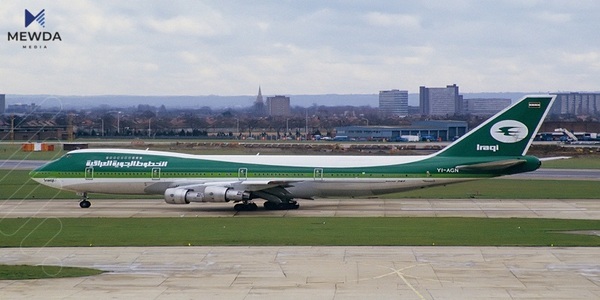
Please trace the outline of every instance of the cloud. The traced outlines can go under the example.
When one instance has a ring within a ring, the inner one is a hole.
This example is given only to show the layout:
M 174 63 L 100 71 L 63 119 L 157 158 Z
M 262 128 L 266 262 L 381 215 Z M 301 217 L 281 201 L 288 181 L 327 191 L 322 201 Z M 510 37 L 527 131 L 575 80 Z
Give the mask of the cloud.
M 572 20 L 572 16 L 571 14 L 563 13 L 556 13 L 548 11 L 545 11 L 537 13 L 534 14 L 537 19 L 543 21 L 543 22 L 558 23 L 566 23 Z
M 598 90 L 598 83 L 592 79 L 600 78 L 600 41 L 595 30 L 599 25 L 600 2 L 583 0 L 576 5 L 562 1 L 497 1 L 493 3 L 465 0 L 451 3 L 431 1 L 400 2 L 378 1 L 337 2 L 333 1 L 252 2 L 244 1 L 174 1 L 148 3 L 144 1 L 66 1 L 58 0 L 35 4 L 7 1 L 0 3 L 0 27 L 3 31 L 23 31 L 23 10 L 46 8 L 47 30 L 60 32 L 63 41 L 43 51 L 28 51 L 4 40 L 0 50 L 0 91 L 8 93 L 186 95 L 218 94 L 227 95 L 252 94 L 260 83 L 266 93 L 375 93 L 381 89 L 398 88 L 416 92 L 421 85 L 458 83 L 464 91 L 552 90 L 558 85 L 563 90 L 575 89 Z
M 207 15 L 195 17 L 185 16 L 178 16 L 173 18 L 163 19 L 146 19 L 146 25 L 156 32 L 172 35 L 183 35 L 201 37 L 210 37 L 220 35 L 229 34 L 229 29 L 226 22 L 224 22 L 222 17 L 217 13 L 212 13 Z
M 364 16 L 364 20 L 370 25 L 374 26 L 387 27 L 393 27 L 412 28 L 412 29 L 420 27 L 420 21 L 419 17 L 411 15 L 401 14 L 392 14 L 377 12 L 369 12 Z

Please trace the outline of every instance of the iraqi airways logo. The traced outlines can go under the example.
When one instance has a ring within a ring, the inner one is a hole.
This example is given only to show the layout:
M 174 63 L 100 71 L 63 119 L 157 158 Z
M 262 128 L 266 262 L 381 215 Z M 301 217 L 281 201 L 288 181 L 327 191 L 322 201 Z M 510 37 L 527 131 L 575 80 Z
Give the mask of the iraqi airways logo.
M 524 139 L 528 136 L 528 130 L 527 126 L 520 122 L 515 120 L 505 120 L 499 122 L 495 124 L 491 127 L 490 132 L 491 136 L 496 140 L 503 143 L 515 143 L 520 141 Z

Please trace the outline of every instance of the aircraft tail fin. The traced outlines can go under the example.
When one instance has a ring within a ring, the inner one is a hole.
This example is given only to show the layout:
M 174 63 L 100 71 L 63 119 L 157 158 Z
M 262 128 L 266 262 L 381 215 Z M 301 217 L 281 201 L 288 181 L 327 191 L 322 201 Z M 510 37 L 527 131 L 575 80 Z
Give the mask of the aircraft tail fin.
M 489 156 L 520 156 L 525 155 L 555 99 L 556 95 L 534 95 L 532 96 L 527 96 L 498 113 L 445 148 L 435 154 L 436 156 L 447 157 L 461 157 L 470 156 L 474 157 Z

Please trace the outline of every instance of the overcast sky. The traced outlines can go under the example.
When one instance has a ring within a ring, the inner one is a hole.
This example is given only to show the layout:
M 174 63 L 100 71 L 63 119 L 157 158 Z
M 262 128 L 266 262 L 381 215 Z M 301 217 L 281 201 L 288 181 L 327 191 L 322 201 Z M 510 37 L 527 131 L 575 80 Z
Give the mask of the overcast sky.
M 600 91 L 600 1 L 539 1 L 531 0 L 495 1 L 376 1 L 283 1 L 171 1 L 0 1 L 0 32 L 4 35 L 0 47 L 0 93 L 15 94 L 101 95 L 110 94 L 146 95 L 255 95 L 260 84 L 264 94 L 373 94 L 386 89 L 403 89 L 415 94 L 420 85 L 435 87 L 456 83 L 462 92 L 518 92 Z M 8 32 L 37 31 L 59 32 L 62 42 L 21 43 L 7 40 Z M 35 13 L 46 9 L 46 28 L 35 23 L 24 28 L 24 9 Z M 46 44 L 48 49 L 22 49 L 22 44 Z

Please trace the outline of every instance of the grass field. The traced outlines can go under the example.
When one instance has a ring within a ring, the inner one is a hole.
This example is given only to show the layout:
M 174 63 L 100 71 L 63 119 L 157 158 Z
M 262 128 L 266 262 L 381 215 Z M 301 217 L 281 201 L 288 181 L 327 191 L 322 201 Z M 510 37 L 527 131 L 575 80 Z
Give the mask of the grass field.
M 120 218 L 78 219 L 5 219 L 0 220 L 0 247 L 29 247 L 62 246 L 86 247 L 95 246 L 110 246 L 253 245 L 302 245 L 317 246 L 321 245 L 404 246 L 408 245 L 475 246 L 600 246 L 600 238 L 596 236 L 565 234 L 558 232 L 574 230 L 600 230 L 599 220 L 504 219 L 450 218 L 187 218 L 183 219 L 167 218 L 140 218 L 124 219 Z M 387 198 L 454 198 L 543 199 L 558 198 L 597 199 L 600 194 L 600 183 L 593 181 L 567 180 L 554 181 L 550 180 L 490 179 L 425 189 L 383 196 Z M 40 185 L 30 179 L 27 171 L 0 170 L 0 199 L 76 199 L 74 192 L 60 191 Z M 48 266 L 12 266 L 0 265 L 0 279 L 56 278 L 61 277 L 85 276 L 102 273 L 98 270 L 73 268 L 56 269 Z M 590 157 L 544 163 L 545 167 L 558 168 L 600 168 L 599 161 Z M 95 194 L 91 198 L 139 198 L 139 196 L 103 195 Z M 52 159 L 39 156 L 31 159 Z M 163 198 L 158 195 L 143 198 Z
M 56 151 L 32 152 L 27 152 L 21 151 L 21 146 L 22 142 L 15 142 L 14 144 L 8 143 L 0 143 L 0 159 L 7 160 L 51 160 L 56 159 L 63 155 L 66 152 L 62 150 L 61 146 L 57 144 L 55 147 Z
M 505 179 L 487 179 L 450 185 L 423 189 L 381 196 L 388 199 L 403 198 L 433 198 L 460 199 L 474 197 L 488 199 L 596 199 L 600 197 L 600 184 L 596 181 L 570 180 L 527 180 Z M 74 192 L 56 190 L 39 184 L 29 178 L 28 171 L 18 170 L 13 171 L 5 170 L 0 170 L 0 199 L 78 199 Z M 113 195 L 91 194 L 89 197 L 98 199 L 105 198 L 129 199 L 136 198 L 162 198 L 162 195 L 146 195 L 142 196 L 130 195 Z
M 274 218 L 92 218 L 4 219 L 0 220 L 1 247 L 39 247 L 142 246 L 232 246 L 289 246 L 293 245 L 312 246 L 417 246 L 421 245 L 452 246 L 600 246 L 600 237 L 596 236 L 558 233 L 563 231 L 600 229 L 600 220 L 524 219 L 456 218 L 340 218 L 333 217 Z
M 63 267 L 57 266 L 41 266 L 19 265 L 0 265 L 0 280 L 13 280 L 34 279 L 59 278 L 89 276 L 103 273 L 103 271 L 86 268 Z
M 21 142 L 15 142 L 14 144 L 8 143 L 0 143 L 0 159 L 17 160 L 52 160 L 60 157 L 66 153 L 62 148 L 60 144 L 55 144 L 56 151 L 50 152 L 25 152 L 21 151 Z M 584 169 L 600 169 L 600 157 L 597 155 L 581 155 L 570 159 L 562 160 L 548 161 L 543 163 L 542 168 L 559 168 L 563 169 L 567 168 Z M 211 155 L 218 154 L 249 154 L 243 149 L 232 148 L 222 149 L 210 149 L 206 150 L 190 149 L 184 148 L 176 152 Z M 162 150 L 168 150 L 167 146 L 163 145 L 159 148 Z M 125 144 L 120 148 L 131 148 L 130 145 Z M 153 141 L 148 141 L 149 145 Z M 142 146 L 137 148 L 144 149 Z M 171 143 L 176 141 L 167 141 Z
M 542 163 L 542 168 L 572 169 L 600 169 L 600 157 L 596 156 L 583 156 L 579 157 L 575 157 L 568 159 L 548 161 Z
M 470 198 L 493 199 L 600 199 L 600 181 L 568 180 L 500 179 L 485 179 L 445 186 L 428 188 L 380 196 L 387 199 L 406 198 L 455 199 Z

